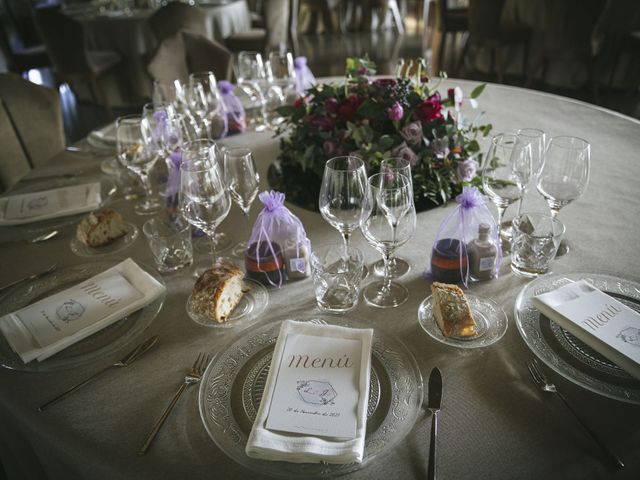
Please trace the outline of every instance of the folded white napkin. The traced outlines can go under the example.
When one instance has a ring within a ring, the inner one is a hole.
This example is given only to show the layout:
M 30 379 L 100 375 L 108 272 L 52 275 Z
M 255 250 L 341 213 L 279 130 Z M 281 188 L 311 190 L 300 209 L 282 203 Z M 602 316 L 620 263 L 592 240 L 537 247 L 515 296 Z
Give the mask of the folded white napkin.
M 7 196 L 0 198 L 0 226 L 20 225 L 92 211 L 99 207 L 101 202 L 101 186 L 99 182 L 90 183 L 28 193 Z
M 532 298 L 532 304 L 545 315 L 633 376 L 640 379 L 640 314 L 583 280 L 570 283 L 555 290 Z
M 278 460 L 299 463 L 309 462 L 316 463 L 322 461 L 339 464 L 356 462 L 361 463 L 364 453 L 371 358 L 372 329 L 358 329 L 329 325 L 322 325 L 291 321 L 283 321 L 275 348 L 262 400 L 245 449 L 248 456 L 267 460 Z M 281 361 L 287 337 L 292 334 L 299 334 L 317 337 L 317 342 L 331 343 L 333 339 L 348 339 L 361 341 L 360 371 L 357 380 L 357 386 L 359 393 L 356 411 L 356 421 L 355 438 L 346 439 L 322 437 L 268 430 L 266 424 L 272 404 L 274 387 L 282 365 Z
M 74 286 L 0 318 L 0 329 L 15 352 L 27 363 L 35 359 L 41 361 L 112 324 L 153 301 L 165 292 L 166 287 L 159 282 L 129 258 L 109 269 Z

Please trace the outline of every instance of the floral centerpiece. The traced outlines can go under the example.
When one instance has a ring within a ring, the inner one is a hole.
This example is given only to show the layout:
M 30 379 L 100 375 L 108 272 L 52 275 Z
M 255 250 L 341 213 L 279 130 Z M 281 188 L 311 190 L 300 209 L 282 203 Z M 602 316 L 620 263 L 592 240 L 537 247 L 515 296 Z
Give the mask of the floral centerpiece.
M 428 79 L 422 75 L 420 64 L 413 75 L 395 79 L 387 78 L 370 81 L 369 76 L 375 74 L 375 66 L 366 59 L 347 59 L 346 81 L 343 85 L 321 84 L 308 89 L 305 96 L 297 99 L 293 105 L 280 107 L 277 111 L 285 118 L 277 133 L 289 133 L 281 137 L 281 155 L 270 171 L 270 180 L 272 187 L 287 193 L 288 199 L 305 208 L 318 210 L 318 198 L 325 162 L 330 158 L 342 155 L 355 155 L 364 159 L 369 175 L 377 172 L 383 159 L 391 157 L 404 157 L 411 163 L 416 207 L 420 211 L 444 203 L 462 191 L 463 186 L 478 185 L 479 181 L 476 172 L 480 158 L 478 135 L 487 136 L 492 125 L 463 124 L 460 108 L 463 101 L 468 100 L 475 109 L 477 105 L 475 98 L 482 92 L 484 85 L 477 86 L 466 100 L 459 88 L 451 88 L 444 97 L 427 85 Z

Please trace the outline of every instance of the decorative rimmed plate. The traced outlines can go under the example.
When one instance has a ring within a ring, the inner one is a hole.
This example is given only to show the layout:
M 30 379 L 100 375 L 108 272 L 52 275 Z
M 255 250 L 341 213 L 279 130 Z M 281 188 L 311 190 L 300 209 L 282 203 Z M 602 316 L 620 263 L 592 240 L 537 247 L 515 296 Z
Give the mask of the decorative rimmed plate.
M 219 323 L 214 320 L 202 315 L 200 315 L 193 311 L 192 295 L 190 295 L 187 301 L 186 309 L 188 314 L 192 320 L 199 324 L 207 327 L 220 328 L 233 328 L 238 326 L 247 327 L 252 321 L 256 321 L 261 313 L 265 310 L 268 304 L 269 297 L 267 289 L 261 284 L 253 280 L 245 278 L 243 282 L 246 290 L 240 302 L 225 322 Z
M 29 181 L 13 189 L 5 195 L 0 198 L 0 210 L 4 211 L 8 196 L 32 193 L 60 188 L 93 183 L 100 182 L 100 200 L 98 208 L 102 208 L 111 203 L 117 192 L 117 187 L 113 180 L 100 176 L 79 176 L 69 178 L 63 177 Z M 0 227 L 24 228 L 33 233 L 43 230 L 60 227 L 76 222 L 80 216 L 86 214 L 86 213 L 73 213 L 63 216 L 52 218 L 24 220 L 19 223 L 8 222 L 0 219 Z
M 362 468 L 379 455 L 391 451 L 412 428 L 421 409 L 423 390 L 421 373 L 413 356 L 400 340 L 378 330 L 374 331 L 372 347 L 372 366 L 364 458 L 362 464 L 294 463 L 279 461 L 268 461 L 251 458 L 245 454 L 245 446 L 260 403 L 281 321 L 250 328 L 242 332 L 216 356 L 207 369 L 201 382 L 199 397 L 200 415 L 209 435 L 219 448 L 238 463 L 256 472 L 293 478 L 330 477 L 345 474 Z M 324 322 L 324 320 L 309 320 L 315 322 Z
M 465 293 L 469 303 L 476 326 L 476 335 L 468 337 L 444 337 L 432 313 L 432 296 L 427 297 L 419 306 L 418 315 L 419 322 L 424 331 L 436 340 L 448 345 L 460 348 L 477 348 L 489 346 L 501 339 L 507 330 L 508 324 L 508 318 L 502 307 L 492 300 Z
M 78 256 L 87 257 L 98 257 L 113 254 L 121 251 L 127 248 L 135 242 L 139 235 L 139 230 L 133 223 L 125 222 L 127 229 L 127 233 L 123 236 L 106 245 L 99 247 L 90 247 L 79 240 L 74 236 L 71 241 L 70 244 L 71 251 Z
M 525 342 L 535 355 L 552 369 L 569 380 L 587 389 L 608 397 L 627 402 L 640 404 L 640 380 L 633 378 L 629 374 L 539 312 L 530 302 L 533 296 L 554 290 L 570 282 L 583 279 L 640 313 L 640 282 L 624 279 L 614 275 L 578 272 L 567 274 L 554 274 L 542 276 L 526 285 L 518 295 L 514 308 L 517 327 Z
M 9 345 L 4 336 L 0 332 L 0 366 L 10 369 L 31 372 L 47 372 L 72 368 L 100 361 L 123 350 L 132 345 L 155 319 L 163 303 L 165 296 L 164 294 L 146 306 L 41 362 L 35 361 L 25 364 Z M 5 315 L 77 284 L 112 267 L 115 262 L 96 262 L 58 269 L 51 274 L 32 282 L 26 282 L 8 291 L 6 295 L 0 299 L 0 316 Z M 164 282 L 157 272 L 152 268 L 138 262 L 136 263 L 163 286 Z

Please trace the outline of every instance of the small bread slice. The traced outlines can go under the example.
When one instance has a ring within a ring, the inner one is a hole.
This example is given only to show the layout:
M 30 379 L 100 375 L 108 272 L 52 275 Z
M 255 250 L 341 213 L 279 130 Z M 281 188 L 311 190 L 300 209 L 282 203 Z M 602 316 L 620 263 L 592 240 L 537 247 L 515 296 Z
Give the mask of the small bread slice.
M 467 299 L 463 291 L 457 285 L 434 282 L 431 286 L 432 294 L 432 305 L 433 315 L 440 329 L 445 337 L 471 337 L 477 335 L 476 325 Z
M 194 312 L 218 323 L 226 322 L 244 294 L 243 272 L 234 266 L 226 264 L 219 264 L 205 271 L 197 280 L 192 291 L 192 308 Z
M 126 224 L 119 213 L 112 209 L 107 208 L 100 212 L 91 213 L 82 219 L 77 228 L 76 233 L 76 238 L 89 247 L 98 247 L 107 245 L 128 233 L 128 229 Z

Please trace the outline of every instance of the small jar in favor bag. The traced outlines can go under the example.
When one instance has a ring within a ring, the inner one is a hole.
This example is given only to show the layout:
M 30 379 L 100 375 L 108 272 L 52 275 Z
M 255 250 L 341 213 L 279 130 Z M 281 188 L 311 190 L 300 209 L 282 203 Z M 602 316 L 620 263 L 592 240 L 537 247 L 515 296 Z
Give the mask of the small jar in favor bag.
M 468 263 L 465 245 L 456 239 L 450 238 L 445 238 L 437 241 L 432 250 L 431 261 L 431 275 L 434 280 L 446 283 L 459 283 L 463 281 L 463 273 L 466 273 Z
M 247 278 L 253 279 L 266 286 L 274 286 L 279 287 L 284 283 L 285 277 L 285 264 L 282 249 L 279 244 L 275 242 L 262 241 L 251 243 L 247 248 L 245 254 L 245 266 Z
M 306 278 L 311 275 L 310 258 L 310 243 L 307 238 L 301 241 L 293 239 L 288 239 L 285 241 L 284 252 L 285 266 L 289 280 Z

